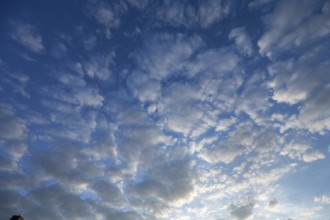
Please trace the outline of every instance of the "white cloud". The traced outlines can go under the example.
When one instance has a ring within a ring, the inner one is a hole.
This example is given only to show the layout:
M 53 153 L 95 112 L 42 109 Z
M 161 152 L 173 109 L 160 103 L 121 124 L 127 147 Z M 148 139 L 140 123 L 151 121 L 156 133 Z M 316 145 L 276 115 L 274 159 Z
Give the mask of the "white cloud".
M 27 218 L 68 219 L 121 219 L 125 220 L 202 219 L 257 219 L 286 219 L 290 216 L 303 218 L 318 217 L 319 208 L 329 203 L 328 195 L 315 196 L 314 201 L 317 208 L 301 211 L 307 206 L 304 202 L 294 203 L 293 192 L 287 192 L 291 182 L 296 183 L 294 190 L 306 189 L 302 181 L 297 182 L 293 173 L 307 166 L 323 164 L 311 162 L 326 158 L 325 150 L 318 149 L 314 144 L 319 142 L 319 134 L 326 140 L 329 128 L 329 80 L 328 43 L 318 43 L 305 34 L 314 30 L 313 25 L 322 29 L 315 39 L 320 39 L 327 35 L 327 26 L 319 27 L 319 23 L 326 20 L 330 4 L 319 5 L 318 17 L 311 13 L 305 18 L 306 6 L 276 6 L 272 14 L 265 17 L 266 31 L 259 41 L 261 54 L 273 53 L 273 59 L 266 62 L 254 56 L 254 46 L 238 15 L 233 14 L 235 29 L 229 30 L 233 46 L 215 46 L 226 42 L 213 41 L 213 37 L 219 40 L 227 36 L 208 36 L 214 27 L 222 31 L 222 24 L 233 4 L 226 0 L 188 1 L 162 1 L 165 3 L 131 0 L 110 2 L 90 0 L 85 8 L 98 25 L 94 26 L 91 20 L 81 25 L 79 34 L 81 40 L 78 44 L 64 35 L 60 36 L 66 43 L 59 47 L 59 54 L 66 52 L 65 59 L 53 59 L 42 64 L 23 62 L 28 65 L 48 68 L 50 73 L 36 79 L 36 73 L 14 74 L 7 77 L 17 84 L 26 85 L 32 92 L 31 99 L 16 98 L 15 91 L 6 89 L 8 84 L 1 85 L 3 94 L 11 94 L 5 100 L 15 101 L 16 113 L 11 105 L 0 103 L 0 144 L 4 147 L 0 151 L 0 196 L 9 202 L 0 206 L 0 219 L 15 206 L 23 207 Z M 269 0 L 254 1 L 236 4 L 240 10 L 248 10 L 269 3 Z M 285 49 L 288 53 L 304 54 L 286 59 L 275 54 Z M 274 4 L 270 4 L 258 12 L 251 10 L 245 13 L 267 13 Z M 299 18 L 293 18 L 294 27 L 281 19 L 291 19 L 297 9 Z M 302 43 L 291 46 L 288 42 L 301 36 Z M 7 64 L 7 56 L 5 65 L 0 59 L 1 71 Z M 98 37 L 105 31 L 107 39 Z M 317 6 L 302 0 L 302 4 Z M 24 110 L 24 120 L 18 116 Z M 302 33 L 306 25 L 311 29 Z M 139 33 L 133 37 L 128 34 L 134 32 Z M 85 47 L 82 52 L 76 45 Z
M 25 74 L 12 72 L 7 70 L 7 68 L 3 68 L 3 72 L 4 72 L 3 76 L 1 79 L 4 87 L 5 85 L 7 89 L 13 91 L 11 92 L 16 93 L 24 97 L 25 98 L 29 98 L 31 97 L 29 93 L 27 92 L 26 88 L 28 85 L 29 80 L 30 78 Z
M 298 128 L 306 128 L 313 132 L 317 132 L 324 133 L 327 129 L 329 132 L 330 128 L 329 124 L 330 122 L 330 115 L 327 110 L 330 107 L 329 102 L 330 104 L 329 94 L 330 90 L 330 86 L 326 86 L 323 90 L 319 91 L 314 97 L 314 98 L 307 102 L 301 110 L 298 120 Z
M 110 39 L 112 35 L 112 29 L 115 28 L 119 27 L 120 23 L 120 19 L 123 13 L 126 12 L 127 8 L 125 2 L 109 4 L 106 2 L 101 0 L 91 1 L 93 0 L 89 1 L 88 2 L 86 7 L 90 15 L 92 15 L 100 25 L 104 28 L 104 32 L 107 39 Z
M 189 28 L 195 28 L 199 26 L 203 28 L 208 28 L 212 25 L 220 21 L 230 13 L 230 1 L 214 0 L 208 0 L 206 1 L 199 1 L 197 7 L 196 7 L 188 1 L 183 1 L 179 2 L 175 1 L 167 1 L 158 8 L 156 12 L 156 15 L 159 20 L 164 22 L 172 26 L 181 26 Z
M 268 4 L 274 0 L 251 0 L 248 5 L 248 7 L 253 9 L 258 8 L 267 4 Z
M 189 74 L 191 73 L 186 73 L 184 69 L 185 65 L 196 50 L 200 49 L 203 45 L 203 41 L 198 35 L 190 37 L 180 34 L 173 35 L 165 33 L 161 34 L 157 34 L 149 39 L 145 43 L 145 47 L 142 52 L 142 57 L 138 54 L 136 54 L 137 61 L 140 63 L 140 68 L 148 74 L 150 78 L 160 80 L 164 80 L 174 75 Z
M 128 3 L 139 9 L 143 9 L 148 5 L 149 1 L 150 0 L 127 0 Z
M 236 104 L 235 113 L 237 114 L 244 113 L 248 115 L 254 122 L 260 125 L 264 124 L 268 122 L 268 115 L 267 110 L 272 106 L 268 99 L 268 90 L 265 84 L 264 75 L 266 75 L 262 72 L 255 72 L 250 78 L 246 79 L 245 83 L 245 87 L 238 98 L 235 103 Z
M 197 15 L 199 23 L 201 27 L 206 28 L 215 23 L 221 20 L 221 19 L 227 15 L 229 9 L 225 7 L 229 7 L 229 5 L 224 5 L 227 4 L 223 1 L 219 0 L 208 0 L 206 1 L 201 1 L 203 2 L 199 5 Z
M 246 31 L 244 27 L 238 27 L 240 28 L 236 28 L 232 29 L 229 35 L 229 39 L 233 39 L 235 42 L 235 43 L 241 52 L 242 53 L 248 56 L 251 56 L 253 52 L 253 48 L 251 40 Z
M 13 22 L 12 25 L 13 30 L 10 35 L 12 38 L 18 42 L 32 51 L 38 53 L 42 53 L 45 49 L 41 35 L 38 33 L 37 28 L 30 24 L 28 24 L 20 22 Z
M 74 74 L 68 72 L 63 70 L 59 70 L 57 74 L 57 79 L 60 83 L 61 86 L 53 86 L 54 92 L 55 93 L 47 94 L 49 88 L 42 88 L 41 90 L 45 97 L 51 98 L 60 101 L 59 105 L 52 106 L 56 109 L 60 110 L 61 106 L 63 106 L 62 110 L 66 111 L 65 109 L 69 110 L 73 109 L 73 106 L 81 106 L 79 107 L 87 106 L 91 107 L 98 108 L 102 106 L 104 101 L 104 97 L 100 94 L 100 90 L 96 87 L 86 83 L 85 79 L 81 76 Z M 50 100 L 46 100 L 47 103 Z
M 311 41 L 314 41 L 328 35 L 330 31 L 329 27 L 323 25 L 329 16 L 326 10 L 320 13 L 318 11 L 321 1 L 295 1 L 280 1 L 275 10 L 264 18 L 264 22 L 266 23 L 267 30 L 259 40 L 258 43 L 260 53 L 271 58 L 279 52 L 287 50 L 293 47 L 299 47 Z
M 330 203 L 330 197 L 326 195 L 321 195 L 323 196 L 315 197 L 314 198 L 314 202 L 319 203 L 325 205 L 329 205 Z
M 257 131 L 254 132 L 254 130 L 250 123 L 241 123 L 228 134 L 228 138 L 224 140 L 218 139 L 215 143 L 210 146 L 204 148 L 199 155 L 200 158 L 209 162 L 210 163 L 217 163 L 221 162 L 226 163 L 230 163 L 236 159 L 239 155 L 246 154 L 253 150 L 254 146 L 252 145 L 255 137 L 257 133 Z
M 81 74 L 82 73 L 83 73 L 92 78 L 96 78 L 102 80 L 108 80 L 111 75 L 111 69 L 113 62 L 114 57 L 116 56 L 114 52 L 111 52 L 105 55 L 93 56 L 88 60 L 82 63 L 78 63 L 76 64 L 77 72 Z
M 330 66 L 325 63 L 320 64 L 316 66 L 316 61 L 313 53 L 311 53 L 309 57 L 302 57 L 297 61 L 289 60 L 278 62 L 273 63 L 270 67 L 269 72 L 275 77 L 267 84 L 270 88 L 274 89 L 273 99 L 279 102 L 287 103 L 292 105 L 304 101 L 311 96 L 316 89 L 326 82 L 323 80 L 327 80 L 326 69 Z M 313 71 L 314 75 L 310 75 Z
M 285 155 L 292 159 L 302 160 L 303 161 L 309 163 L 307 162 L 312 162 L 318 160 L 325 159 L 325 155 L 322 153 L 318 151 L 307 145 L 296 143 L 291 143 L 284 147 L 281 152 L 281 155 Z
M 296 115 L 292 115 L 289 120 L 286 121 L 282 127 L 283 132 L 284 131 L 290 128 L 306 129 L 314 133 L 324 133 L 325 131 L 330 129 L 329 124 L 330 117 L 326 110 L 329 106 L 328 105 L 329 101 L 327 100 L 329 89 L 328 82 L 329 78 L 326 72 L 329 67 L 329 63 L 318 63 L 316 60 L 318 56 L 312 52 L 310 54 L 306 53 L 306 57 L 302 57 L 296 62 L 292 61 L 292 60 L 276 63 L 270 68 L 270 73 L 274 75 L 274 79 L 268 84 L 274 91 L 273 99 L 281 103 L 281 102 L 286 103 L 291 105 L 296 104 L 301 104 L 301 107 Z
M 326 156 L 322 153 L 316 150 L 310 150 L 312 151 L 307 151 L 303 156 L 303 161 L 306 162 L 313 162 L 313 161 L 325 159 Z
M 2 122 L 0 126 L 0 137 L 4 139 L 14 139 L 21 140 L 25 138 L 26 136 L 27 128 L 25 122 L 21 119 L 15 116 L 13 107 L 11 105 L 4 103 L 0 103 L 0 114 L 1 122 Z
M 158 105 L 158 110 L 161 115 L 165 118 L 166 122 L 166 126 L 173 131 L 182 133 L 187 136 L 191 130 L 198 121 L 202 117 L 203 113 L 202 109 L 197 106 L 201 96 L 194 88 L 188 85 L 174 84 L 164 92 L 164 96 L 161 101 Z
M 157 18 L 161 21 L 163 21 L 173 26 L 191 26 L 196 25 L 196 13 L 195 9 L 188 4 L 187 6 L 185 2 L 171 1 L 167 1 L 167 2 L 157 9 L 156 14 Z
M 135 72 L 129 76 L 128 83 L 128 84 L 131 89 L 133 93 L 141 102 L 145 102 L 156 101 L 160 98 L 161 94 L 161 85 L 159 81 L 152 79 L 150 79 L 148 75 L 144 73 L 139 72 Z
M 98 90 L 93 88 L 88 87 L 83 89 L 75 91 L 74 94 L 75 100 L 76 98 L 81 106 L 85 105 L 89 106 L 98 107 L 103 105 L 104 98 L 100 95 Z
M 7 103 L 0 103 L 0 122 L 1 120 L 0 129 L 0 144 L 1 144 L 5 159 L 8 163 L 3 166 L 4 169 L 8 168 L 11 169 L 19 169 L 18 164 L 20 159 L 24 155 L 28 148 L 26 144 L 26 138 L 28 134 L 28 129 L 26 121 L 17 116 L 13 106 Z

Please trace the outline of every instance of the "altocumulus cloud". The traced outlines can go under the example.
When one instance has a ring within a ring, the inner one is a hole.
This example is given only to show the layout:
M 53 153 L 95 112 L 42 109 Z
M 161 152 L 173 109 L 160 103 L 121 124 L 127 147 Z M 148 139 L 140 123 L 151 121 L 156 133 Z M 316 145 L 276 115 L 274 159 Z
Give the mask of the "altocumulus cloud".
M 7 219 L 23 209 L 25 219 L 95 219 L 99 220 L 226 219 L 248 220 L 281 219 L 325 219 L 329 210 L 329 176 L 330 114 L 329 35 L 330 2 L 323 0 L 279 0 L 256 0 L 245 2 L 236 2 L 224 0 L 162 1 L 137 0 L 109 1 L 99 0 L 71 1 L 60 0 L 55 3 L 18 2 L 5 8 L 0 26 L 0 95 L 0 219 Z

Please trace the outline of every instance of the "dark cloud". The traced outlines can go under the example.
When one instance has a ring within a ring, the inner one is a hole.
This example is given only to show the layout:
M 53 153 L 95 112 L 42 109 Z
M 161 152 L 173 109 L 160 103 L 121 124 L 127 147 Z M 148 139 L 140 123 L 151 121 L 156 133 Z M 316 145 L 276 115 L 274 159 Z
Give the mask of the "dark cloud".
M 192 195 L 194 189 L 192 181 L 192 174 L 194 162 L 189 160 L 187 161 L 175 161 L 170 164 L 155 168 L 148 170 L 146 175 L 142 181 L 135 183 L 131 186 L 131 190 L 135 193 L 143 198 L 151 198 L 156 200 L 159 199 L 172 203 L 179 203 L 188 201 Z
M 274 199 L 270 201 L 269 202 L 268 204 L 269 208 L 274 208 L 278 206 L 279 202 L 275 199 Z
M 235 205 L 233 204 L 230 205 L 230 214 L 234 219 L 241 220 L 248 219 L 251 215 L 252 217 L 254 206 L 255 208 L 255 203 L 251 202 L 250 203 L 244 204 Z

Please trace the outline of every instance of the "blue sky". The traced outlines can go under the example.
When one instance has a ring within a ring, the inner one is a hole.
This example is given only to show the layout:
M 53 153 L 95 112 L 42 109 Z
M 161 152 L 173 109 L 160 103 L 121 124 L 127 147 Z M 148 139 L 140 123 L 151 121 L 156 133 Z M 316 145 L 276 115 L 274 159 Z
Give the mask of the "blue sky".
M 330 2 L 323 0 L 259 0 L 241 1 L 219 0 L 163 0 L 123 0 L 119 1 L 91 0 L 28 1 L 14 0 L 0 2 L 0 219 L 8 219 L 13 214 L 22 212 L 27 220 L 55 219 L 138 220 L 205 220 L 301 220 L 329 220 L 330 206 L 330 132 Z

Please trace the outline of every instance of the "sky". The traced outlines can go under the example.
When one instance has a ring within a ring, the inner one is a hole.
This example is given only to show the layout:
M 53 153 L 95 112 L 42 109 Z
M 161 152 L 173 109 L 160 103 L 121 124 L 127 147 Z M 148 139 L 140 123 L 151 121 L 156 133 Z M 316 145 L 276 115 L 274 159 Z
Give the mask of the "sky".
M 119 220 L 326 220 L 330 218 L 330 0 L 249 0 L 243 1 L 221 0 L 66 0 L 49 1 L 39 0 L 3 0 L 0 6 L 0 219 L 8 219 L 14 214 L 22 213 L 26 220 Z

